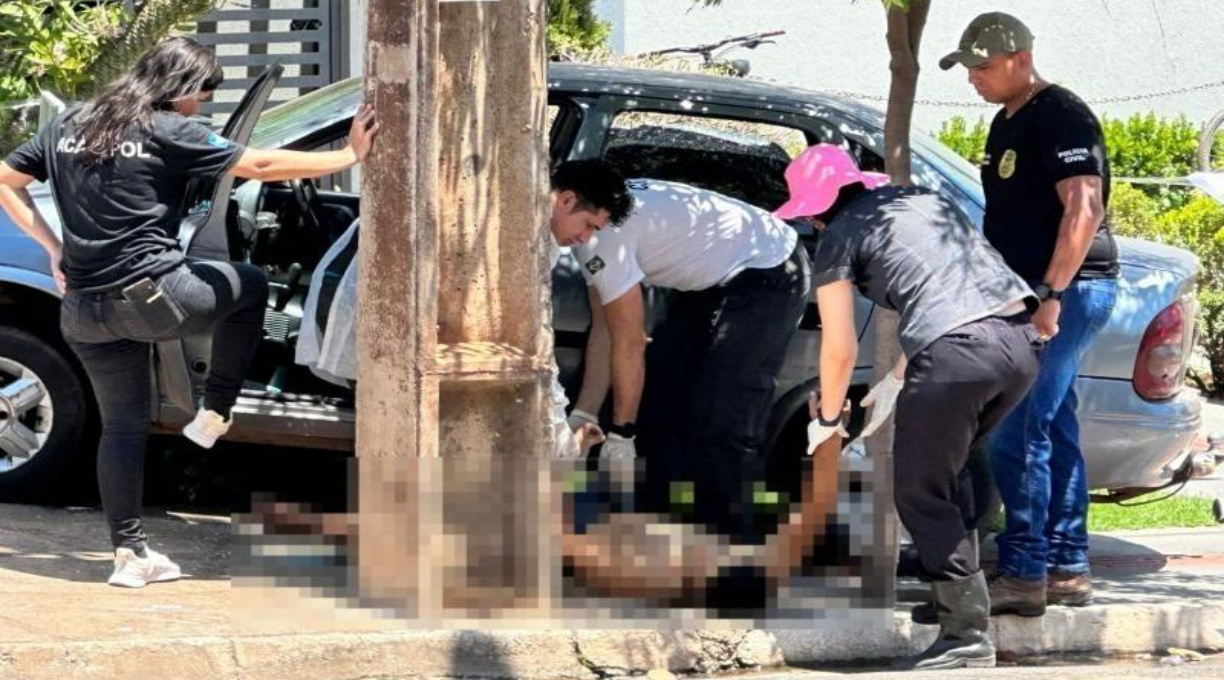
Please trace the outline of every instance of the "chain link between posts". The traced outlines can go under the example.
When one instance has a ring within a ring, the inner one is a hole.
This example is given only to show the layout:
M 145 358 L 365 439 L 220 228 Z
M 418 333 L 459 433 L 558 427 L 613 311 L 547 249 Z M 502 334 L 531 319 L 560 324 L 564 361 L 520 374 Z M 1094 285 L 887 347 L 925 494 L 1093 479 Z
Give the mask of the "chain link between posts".
M 1209 90 L 1224 87 L 1224 79 L 1185 87 L 1141 94 L 1113 96 L 1084 100 L 1091 105 L 1124 103 L 1162 98 Z M 915 105 L 937 107 L 966 108 L 996 108 L 997 105 L 979 101 L 961 101 L 926 99 L 915 99 Z M 867 94 L 841 90 L 822 90 L 829 94 L 850 99 L 887 103 L 888 96 Z

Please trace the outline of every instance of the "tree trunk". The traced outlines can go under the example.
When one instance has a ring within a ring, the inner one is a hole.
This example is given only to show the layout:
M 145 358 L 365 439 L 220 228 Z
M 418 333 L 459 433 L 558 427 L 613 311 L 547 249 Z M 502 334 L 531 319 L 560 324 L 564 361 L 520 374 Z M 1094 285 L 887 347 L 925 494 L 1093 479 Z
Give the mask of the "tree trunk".
M 419 601 L 432 591 L 417 587 L 427 569 L 425 551 L 410 555 L 405 547 L 420 545 L 434 513 L 410 506 L 423 485 L 420 469 L 398 457 L 429 455 L 435 450 L 437 396 L 427 394 L 427 385 L 417 366 L 427 357 L 432 360 L 435 310 L 429 280 L 436 277 L 436 190 L 432 178 L 437 149 L 432 102 L 437 58 L 437 3 L 431 0 L 370 0 L 368 11 L 364 101 L 374 104 L 382 129 L 363 171 L 361 230 L 358 255 L 358 287 L 357 480 L 359 518 L 358 587 L 364 597 L 404 608 L 412 616 L 430 605 Z
M 894 6 L 887 6 L 887 41 L 891 57 L 890 62 L 891 80 L 885 127 L 885 166 L 893 185 L 906 186 L 912 184 L 910 132 L 919 71 L 918 58 L 920 42 L 929 9 L 929 0 L 912 0 L 908 11 Z M 884 556 L 892 557 L 875 566 L 876 572 L 873 582 L 885 584 L 887 593 L 892 593 L 895 579 L 896 529 L 892 495 L 892 470 L 893 426 L 891 417 L 867 442 L 868 455 L 873 461 L 873 491 L 876 495 L 873 507 L 877 509 L 873 530 L 876 545 L 885 546 Z M 873 373 L 873 383 L 878 382 L 895 363 L 901 354 L 898 333 L 898 315 L 877 306 L 875 311 Z
M 891 78 L 885 128 L 886 169 L 893 185 L 908 185 L 912 184 L 910 137 L 919 68 L 918 57 L 921 38 L 929 10 L 929 0 L 913 0 L 908 11 L 891 5 L 887 10 L 887 30 L 886 37 L 890 55 L 890 66 Z
M 383 129 L 364 173 L 359 271 L 357 438 L 360 517 L 359 566 L 362 593 L 426 619 L 487 616 L 504 609 L 533 610 L 546 603 L 549 531 L 540 463 L 551 451 L 550 406 L 551 358 L 545 126 L 546 97 L 543 0 L 438 4 L 436 0 L 370 0 L 366 100 L 374 104 Z

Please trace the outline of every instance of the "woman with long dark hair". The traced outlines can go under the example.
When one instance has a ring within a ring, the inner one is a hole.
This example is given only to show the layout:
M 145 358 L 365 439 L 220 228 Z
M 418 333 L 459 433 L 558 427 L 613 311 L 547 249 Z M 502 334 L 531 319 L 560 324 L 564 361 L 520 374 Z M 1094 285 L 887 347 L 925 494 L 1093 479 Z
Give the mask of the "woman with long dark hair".
M 183 434 L 206 449 L 230 428 L 230 414 L 261 337 L 268 282 L 262 270 L 249 264 L 188 259 L 176 240 L 188 180 L 233 176 L 264 181 L 319 177 L 347 169 L 365 159 L 377 129 L 372 108 L 364 107 L 355 118 L 344 150 L 311 153 L 243 148 L 190 119 L 222 82 L 223 73 L 212 51 L 187 37 L 165 39 L 142 56 L 132 70 L 107 86 L 95 99 L 63 113 L 0 164 L 0 203 L 20 228 L 47 249 L 52 273 L 63 293 L 60 330 L 88 375 L 100 411 L 102 430 L 97 462 L 100 495 L 115 549 L 115 569 L 108 583 L 131 588 L 180 578 L 179 566 L 148 547 L 141 518 L 144 459 L 150 416 L 150 344 L 212 329 L 212 355 L 202 404 Z M 30 199 L 26 187 L 35 180 L 49 182 L 62 220 L 62 243 Z

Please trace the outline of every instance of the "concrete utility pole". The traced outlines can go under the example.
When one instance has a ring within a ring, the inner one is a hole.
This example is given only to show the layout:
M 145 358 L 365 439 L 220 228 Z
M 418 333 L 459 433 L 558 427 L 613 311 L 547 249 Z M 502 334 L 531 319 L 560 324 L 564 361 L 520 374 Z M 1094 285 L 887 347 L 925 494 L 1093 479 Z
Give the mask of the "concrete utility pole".
M 383 129 L 364 170 L 359 289 L 357 424 L 360 589 L 362 596 L 426 619 L 512 608 L 525 611 L 542 605 L 548 586 L 542 566 L 549 539 L 540 476 L 531 462 L 551 453 L 549 284 L 546 174 L 544 0 L 440 3 L 436 0 L 369 0 L 365 97 L 375 105 Z

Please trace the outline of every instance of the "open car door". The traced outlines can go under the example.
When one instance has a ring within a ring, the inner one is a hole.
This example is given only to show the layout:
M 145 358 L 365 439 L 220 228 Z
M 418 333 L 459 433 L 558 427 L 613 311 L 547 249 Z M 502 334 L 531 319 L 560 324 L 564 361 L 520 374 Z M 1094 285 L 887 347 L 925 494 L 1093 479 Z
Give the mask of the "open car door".
M 215 181 L 193 180 L 188 187 L 186 198 L 187 214 L 181 224 L 179 234 L 179 245 L 185 253 L 197 258 L 223 260 L 231 259 L 227 219 L 237 219 L 229 210 L 230 195 L 235 180 L 232 176 L 226 175 Z M 236 144 L 246 145 L 265 105 L 285 69 L 280 63 L 274 63 L 266 68 L 246 92 L 221 132 L 221 136 Z
M 238 219 L 230 206 L 234 177 L 226 175 L 215 181 L 193 180 L 189 183 L 184 203 L 188 212 L 181 223 L 178 238 L 182 251 L 195 258 L 226 261 L 231 259 L 227 220 Z M 157 343 L 156 350 L 157 361 L 156 373 L 160 396 L 160 420 L 167 423 L 190 418 L 196 410 L 195 395 L 202 386 L 211 356 L 211 333 Z M 220 133 L 233 143 L 246 145 L 266 103 L 284 71 L 282 64 L 274 63 L 263 72 L 246 92 Z

